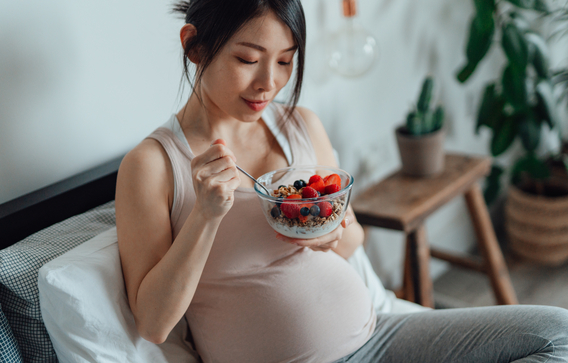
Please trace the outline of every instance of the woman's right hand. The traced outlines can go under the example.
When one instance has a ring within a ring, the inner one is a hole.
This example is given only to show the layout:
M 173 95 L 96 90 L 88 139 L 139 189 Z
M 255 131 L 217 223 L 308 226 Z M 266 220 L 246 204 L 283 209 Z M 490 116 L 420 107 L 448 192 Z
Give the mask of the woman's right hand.
M 223 139 L 216 139 L 205 152 L 193 158 L 191 162 L 193 184 L 196 195 L 196 201 L 195 208 L 199 208 L 200 211 L 204 216 L 212 218 L 223 218 L 232 206 L 234 201 L 234 191 L 240 186 L 240 180 L 236 163 L 236 158 L 232 152 L 226 145 Z

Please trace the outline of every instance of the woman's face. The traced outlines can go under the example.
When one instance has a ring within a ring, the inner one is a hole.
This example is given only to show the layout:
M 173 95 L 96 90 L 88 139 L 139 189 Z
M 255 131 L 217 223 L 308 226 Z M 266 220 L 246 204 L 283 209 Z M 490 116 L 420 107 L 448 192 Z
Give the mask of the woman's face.
M 269 11 L 263 16 L 254 19 L 249 22 L 227 42 L 203 75 L 201 86 L 203 96 L 208 110 L 221 117 L 229 116 L 245 122 L 256 121 L 260 118 L 263 110 L 286 84 L 290 78 L 293 70 L 293 59 L 296 47 L 291 30 L 275 16 L 273 12 Z

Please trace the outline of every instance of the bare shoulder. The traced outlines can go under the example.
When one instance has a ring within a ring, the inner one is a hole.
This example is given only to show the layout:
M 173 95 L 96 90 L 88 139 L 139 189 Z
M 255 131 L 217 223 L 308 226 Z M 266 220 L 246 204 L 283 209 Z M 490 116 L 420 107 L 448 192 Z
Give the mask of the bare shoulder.
M 324 130 L 325 132 L 325 129 L 321 121 L 318 116 L 314 112 L 309 109 L 305 107 L 297 106 L 296 109 L 300 115 L 301 115 L 307 126 L 311 133 L 312 129 L 314 131 L 319 131 Z
M 136 185 L 150 187 L 165 187 L 168 183 L 171 173 L 171 165 L 167 154 L 161 145 L 156 140 L 150 139 L 145 139 L 139 144 L 126 154 L 120 165 L 118 175 L 118 184 L 122 183 L 132 187 Z
M 315 150 L 319 165 L 338 166 L 333 152 L 333 148 L 323 124 L 318 116 L 312 111 L 304 107 L 297 106 L 296 109 L 305 122 L 309 135 Z
M 145 139 L 128 153 L 123 159 L 118 172 L 116 194 L 117 227 L 125 212 L 129 214 L 134 211 L 138 213 L 150 207 L 169 210 L 173 196 L 173 175 L 170 161 L 163 147 L 156 140 Z

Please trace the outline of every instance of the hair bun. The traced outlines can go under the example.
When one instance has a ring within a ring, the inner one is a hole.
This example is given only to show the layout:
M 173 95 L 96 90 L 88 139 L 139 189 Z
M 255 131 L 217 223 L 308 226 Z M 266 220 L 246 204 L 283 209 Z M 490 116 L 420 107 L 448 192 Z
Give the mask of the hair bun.
M 172 9 L 172 13 L 178 13 L 181 15 L 183 15 L 184 20 L 190 7 L 190 1 L 179 1 L 173 5 Z

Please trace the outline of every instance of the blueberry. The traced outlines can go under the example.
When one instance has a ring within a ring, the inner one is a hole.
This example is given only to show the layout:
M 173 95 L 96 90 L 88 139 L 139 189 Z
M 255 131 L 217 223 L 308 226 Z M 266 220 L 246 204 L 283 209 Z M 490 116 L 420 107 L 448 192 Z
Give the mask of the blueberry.
M 320 212 L 320 208 L 316 205 L 313 205 L 310 209 L 309 211 L 312 216 L 318 216 Z
M 302 207 L 300 210 L 300 214 L 303 216 L 308 216 L 310 212 L 310 209 L 306 207 Z
M 294 189 L 295 188 L 298 190 L 302 188 L 303 186 L 301 180 L 296 180 L 293 185 L 294 185 Z
M 280 216 L 280 211 L 279 207 L 275 205 L 271 210 L 271 212 L 270 212 L 272 217 L 276 219 L 277 218 Z
M 302 187 L 306 187 L 307 185 L 306 181 L 302 179 L 300 179 L 301 184 L 302 182 Z
M 317 193 L 319 198 L 321 195 L 321 194 L 318 190 Z

